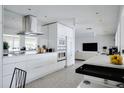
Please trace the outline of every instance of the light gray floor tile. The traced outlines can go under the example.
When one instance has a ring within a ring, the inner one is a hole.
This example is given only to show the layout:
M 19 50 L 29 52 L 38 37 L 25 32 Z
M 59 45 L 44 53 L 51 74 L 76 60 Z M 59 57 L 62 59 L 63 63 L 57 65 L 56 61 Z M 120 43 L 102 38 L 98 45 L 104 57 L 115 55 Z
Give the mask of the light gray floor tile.
M 26 85 L 27 88 L 76 88 L 82 80 L 83 79 L 83 75 L 82 75 L 75 73 L 75 69 L 82 65 L 83 63 L 83 61 L 76 61 L 76 64 L 67 68 L 65 68 L 56 72 L 50 74 L 46 76 L 36 80 Z

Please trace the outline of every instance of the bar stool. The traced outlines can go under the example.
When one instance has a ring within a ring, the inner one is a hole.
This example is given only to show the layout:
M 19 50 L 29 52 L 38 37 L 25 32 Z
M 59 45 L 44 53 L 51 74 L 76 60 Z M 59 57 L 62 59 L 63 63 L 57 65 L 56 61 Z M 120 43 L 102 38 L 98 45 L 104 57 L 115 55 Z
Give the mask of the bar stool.
M 25 88 L 26 80 L 27 72 L 26 71 L 15 67 L 14 70 L 11 81 L 10 86 L 11 89 L 12 87 L 15 88 Z

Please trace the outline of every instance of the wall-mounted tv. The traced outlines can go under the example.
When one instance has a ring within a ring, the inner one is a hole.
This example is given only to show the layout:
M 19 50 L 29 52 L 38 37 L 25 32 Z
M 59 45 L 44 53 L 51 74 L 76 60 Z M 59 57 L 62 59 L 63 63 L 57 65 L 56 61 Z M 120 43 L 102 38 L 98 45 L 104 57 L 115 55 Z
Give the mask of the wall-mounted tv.
M 83 43 L 82 48 L 83 46 L 82 50 L 85 51 L 97 51 L 98 49 L 98 44 L 96 43 Z

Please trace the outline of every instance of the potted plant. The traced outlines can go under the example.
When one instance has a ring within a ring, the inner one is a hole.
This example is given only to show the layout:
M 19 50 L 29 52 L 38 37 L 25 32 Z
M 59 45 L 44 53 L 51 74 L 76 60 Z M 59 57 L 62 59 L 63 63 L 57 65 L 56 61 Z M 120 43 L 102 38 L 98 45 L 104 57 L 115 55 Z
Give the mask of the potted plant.
M 6 56 L 8 55 L 8 53 L 9 46 L 8 42 L 4 41 L 3 44 L 3 48 L 4 52 L 3 50 L 4 54 L 2 55 Z

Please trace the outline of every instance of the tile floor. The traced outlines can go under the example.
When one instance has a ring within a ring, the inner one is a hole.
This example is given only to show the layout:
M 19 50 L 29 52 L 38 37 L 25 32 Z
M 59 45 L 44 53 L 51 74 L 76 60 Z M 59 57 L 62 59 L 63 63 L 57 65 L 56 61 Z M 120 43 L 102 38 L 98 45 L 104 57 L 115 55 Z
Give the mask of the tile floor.
M 83 61 L 76 61 L 76 64 L 67 68 L 63 69 L 53 73 L 41 78 L 34 81 L 26 85 L 27 88 L 76 88 L 82 80 L 83 79 L 83 75 L 82 75 L 75 73 L 75 69 L 83 64 Z

